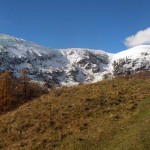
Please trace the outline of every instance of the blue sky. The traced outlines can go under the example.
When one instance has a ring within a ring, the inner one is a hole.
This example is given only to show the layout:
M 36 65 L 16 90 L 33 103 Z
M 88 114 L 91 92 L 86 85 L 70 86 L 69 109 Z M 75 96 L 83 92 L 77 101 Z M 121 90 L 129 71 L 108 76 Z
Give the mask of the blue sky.
M 114 53 L 126 49 L 126 46 L 124 45 L 124 41 L 127 37 L 135 34 L 139 31 L 148 28 L 150 25 L 150 9 L 149 11 L 150 4 L 150 0 L 0 0 L 0 33 L 6 34 L 25 39 L 31 41 L 53 48 L 69 48 L 74 47 L 98 49 L 102 49 Z

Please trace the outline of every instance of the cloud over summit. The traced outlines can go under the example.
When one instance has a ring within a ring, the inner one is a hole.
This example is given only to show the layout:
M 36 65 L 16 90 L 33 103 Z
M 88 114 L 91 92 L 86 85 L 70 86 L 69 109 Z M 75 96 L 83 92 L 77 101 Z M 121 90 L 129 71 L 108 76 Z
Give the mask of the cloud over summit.
M 130 36 L 125 39 L 124 44 L 128 47 L 132 47 L 145 44 L 150 44 L 150 27 L 144 30 L 139 31 L 134 35 Z

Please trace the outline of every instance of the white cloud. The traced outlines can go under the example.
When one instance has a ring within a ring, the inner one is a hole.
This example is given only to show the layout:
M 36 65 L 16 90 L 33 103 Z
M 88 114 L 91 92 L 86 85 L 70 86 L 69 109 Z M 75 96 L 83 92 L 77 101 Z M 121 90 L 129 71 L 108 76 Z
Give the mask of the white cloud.
M 130 36 L 125 39 L 124 44 L 128 47 L 132 47 L 145 44 L 150 44 L 150 28 L 146 28 L 148 29 L 142 30 L 138 32 L 134 35 Z

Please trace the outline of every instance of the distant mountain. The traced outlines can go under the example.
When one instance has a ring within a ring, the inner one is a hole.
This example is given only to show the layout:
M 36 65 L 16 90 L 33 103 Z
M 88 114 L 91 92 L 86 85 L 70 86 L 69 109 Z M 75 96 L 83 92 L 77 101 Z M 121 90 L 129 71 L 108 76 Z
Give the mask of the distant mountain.
M 150 71 L 150 45 L 143 45 L 132 48 L 115 54 L 108 53 L 104 51 L 100 50 L 84 49 L 77 48 L 59 49 L 53 49 L 49 48 L 30 42 L 10 36 L 1 34 L 0 37 L 0 72 L 7 69 L 14 73 L 15 75 L 20 76 L 20 69 L 26 68 L 28 72 L 29 77 L 34 80 L 38 81 L 45 82 L 62 85 L 76 85 L 80 83 L 90 83 L 99 81 L 103 79 L 107 75 L 111 76 L 137 72 L 137 71 L 146 70 Z

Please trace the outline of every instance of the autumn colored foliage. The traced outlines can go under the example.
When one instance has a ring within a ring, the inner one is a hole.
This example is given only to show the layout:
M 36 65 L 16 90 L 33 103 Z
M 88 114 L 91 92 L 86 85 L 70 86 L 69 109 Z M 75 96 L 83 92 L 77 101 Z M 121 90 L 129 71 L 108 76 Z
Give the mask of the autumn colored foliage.
M 27 72 L 24 68 L 21 73 L 21 77 L 19 78 L 18 78 L 14 76 L 8 71 L 7 70 L 3 72 L 0 76 L 0 113 L 3 112 L 13 109 L 17 106 L 27 101 L 32 99 L 33 98 L 40 96 L 43 94 L 43 90 L 42 89 L 40 85 L 39 87 L 39 84 L 31 82 L 30 83 L 30 79 L 27 76 Z

